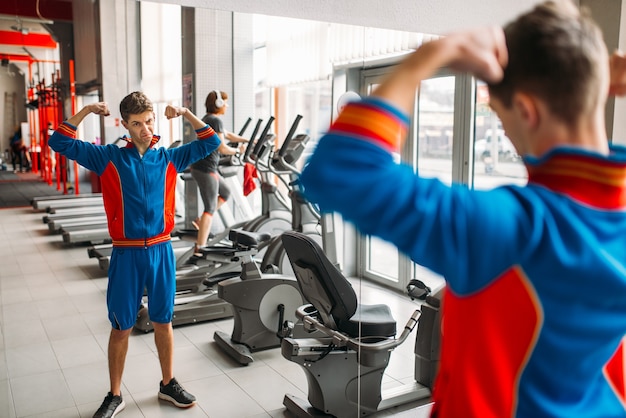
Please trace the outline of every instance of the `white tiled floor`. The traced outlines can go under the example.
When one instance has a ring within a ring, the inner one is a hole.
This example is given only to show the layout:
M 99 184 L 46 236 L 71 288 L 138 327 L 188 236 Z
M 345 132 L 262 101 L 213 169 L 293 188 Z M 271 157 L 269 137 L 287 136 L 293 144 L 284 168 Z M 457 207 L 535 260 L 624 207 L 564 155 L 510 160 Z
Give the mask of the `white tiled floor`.
M 94 259 L 88 258 L 85 246 L 66 247 L 59 235 L 50 235 L 41 215 L 30 208 L 0 209 L 0 417 L 61 417 L 65 418 L 92 417 L 109 388 L 106 350 L 110 326 L 107 319 L 105 304 L 106 274 Z M 175 373 L 179 381 L 198 398 L 198 406 L 187 410 L 181 410 L 156 398 L 160 372 L 152 334 L 135 333 L 131 336 L 123 382 L 123 395 L 127 406 L 120 418 L 157 417 L 289 417 L 282 404 L 284 393 L 290 393 L 306 399 L 306 379 L 299 366 L 284 359 L 278 349 L 255 353 L 255 361 L 247 367 L 240 366 L 220 351 L 212 340 L 214 331 L 221 330 L 231 334 L 233 322 L 232 318 L 175 328 Z M 390 305 L 400 329 L 416 307 L 409 299 L 367 284 L 356 285 L 363 303 L 385 303 Z M 411 382 L 413 370 L 412 337 L 394 351 L 384 381 L 384 387 L 388 388 Z M 430 408 L 416 403 L 378 413 L 373 416 L 426 417 Z

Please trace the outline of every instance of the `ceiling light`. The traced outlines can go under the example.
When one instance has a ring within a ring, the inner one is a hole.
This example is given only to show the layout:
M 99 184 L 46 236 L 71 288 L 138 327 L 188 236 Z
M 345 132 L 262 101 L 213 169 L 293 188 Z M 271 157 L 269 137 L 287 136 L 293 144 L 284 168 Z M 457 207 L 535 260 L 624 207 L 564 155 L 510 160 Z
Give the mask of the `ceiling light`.
M 26 28 L 20 25 L 21 26 L 12 25 L 10 28 L 15 31 L 21 32 L 22 35 L 28 35 L 29 33 L 29 28 Z

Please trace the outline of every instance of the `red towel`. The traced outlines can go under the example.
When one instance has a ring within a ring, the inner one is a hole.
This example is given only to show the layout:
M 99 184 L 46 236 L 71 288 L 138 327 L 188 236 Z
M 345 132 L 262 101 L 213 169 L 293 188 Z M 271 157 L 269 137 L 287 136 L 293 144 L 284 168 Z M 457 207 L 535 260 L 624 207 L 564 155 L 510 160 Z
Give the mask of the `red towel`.
M 244 177 L 243 190 L 244 196 L 248 196 L 251 192 L 255 190 L 256 186 L 256 181 L 255 183 L 254 178 L 258 178 L 258 173 L 255 166 L 247 162 L 244 166 Z

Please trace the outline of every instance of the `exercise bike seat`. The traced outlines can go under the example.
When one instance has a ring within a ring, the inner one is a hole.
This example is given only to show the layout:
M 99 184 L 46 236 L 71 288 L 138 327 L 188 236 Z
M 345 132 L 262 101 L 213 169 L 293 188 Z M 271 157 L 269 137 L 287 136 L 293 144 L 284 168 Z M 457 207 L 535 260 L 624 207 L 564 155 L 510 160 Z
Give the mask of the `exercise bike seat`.
M 229 232 L 229 240 L 233 243 L 233 247 L 238 248 L 258 248 L 261 244 L 266 242 L 271 239 L 271 234 L 267 232 L 256 232 L 246 231 L 242 229 L 234 229 Z
M 291 230 L 282 234 L 281 238 L 291 263 L 303 296 L 314 307 L 323 323 L 329 328 L 334 329 L 354 338 L 375 337 L 385 338 L 396 336 L 396 323 L 388 306 L 383 304 L 367 305 L 359 304 L 353 287 L 345 277 L 328 259 L 318 244 L 311 237 Z
M 224 245 L 220 244 L 211 246 L 201 247 L 200 251 L 205 257 L 226 256 L 233 256 L 237 253 L 244 251 L 255 250 L 255 254 L 259 246 L 267 242 L 271 239 L 271 235 L 264 232 L 260 233 L 245 231 L 241 229 L 236 229 L 229 231 L 229 237 L 230 243 Z

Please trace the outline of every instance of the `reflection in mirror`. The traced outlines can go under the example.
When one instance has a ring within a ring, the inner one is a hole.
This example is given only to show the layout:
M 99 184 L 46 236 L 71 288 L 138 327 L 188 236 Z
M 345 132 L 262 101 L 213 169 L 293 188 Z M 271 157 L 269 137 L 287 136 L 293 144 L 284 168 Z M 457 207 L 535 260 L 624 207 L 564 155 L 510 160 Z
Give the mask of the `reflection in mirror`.
M 405 55 L 433 36 L 421 34 L 267 16 L 255 15 L 245 21 L 252 21 L 252 70 L 233 68 L 234 93 L 231 98 L 235 111 L 243 100 L 252 99 L 252 119 L 275 117 L 276 121 L 272 128 L 276 138 L 275 148 L 281 145 L 297 115 L 304 115 L 297 131 L 311 137 L 302 156 L 294 165 L 301 168 L 319 139 L 327 130 L 336 113 L 337 101 L 347 91 L 353 91 L 366 96 L 380 79 L 365 81 L 364 70 L 390 69 Z M 401 323 L 412 314 L 417 302 L 411 300 L 406 293 L 406 284 L 416 276 L 413 264 L 400 255 L 394 246 L 371 237 L 365 237 L 369 273 L 385 278 L 385 289 L 362 279 L 362 269 L 357 266 L 355 248 L 361 248 L 364 243 L 357 244 L 357 233 L 337 222 L 331 226 L 338 240 L 335 245 L 339 262 L 363 304 L 382 303 L 389 305 L 395 319 Z M 419 99 L 419 111 L 410 116 L 419 129 L 408 140 L 416 143 L 401 152 L 398 157 L 431 176 L 450 183 L 452 170 L 452 132 L 454 108 L 454 76 L 424 81 Z M 403 351 L 394 352 L 385 374 L 386 386 L 403 386 L 405 381 L 413 382 L 413 370 L 403 365 L 413 363 L 412 346 Z M 246 82 L 252 84 L 252 98 L 240 97 L 238 92 L 245 91 Z M 285 197 L 289 192 L 287 183 L 276 181 L 276 186 Z M 258 188 L 248 197 L 257 200 L 253 207 L 259 208 L 260 193 Z M 237 14 L 233 14 L 233 33 L 251 28 L 237 28 Z M 193 77 L 216 77 L 200 72 Z M 202 80 L 194 79 L 192 83 L 202 84 Z M 234 38 L 232 48 L 237 48 Z M 195 94 L 207 94 L 196 90 Z M 241 51 L 233 51 L 234 56 Z
M 257 111 L 268 108 L 285 123 L 298 113 L 304 115 L 303 125 L 309 129 L 311 150 L 330 124 L 339 98 L 347 91 L 368 95 L 380 80 L 375 73 L 370 79 L 365 76 L 365 71 L 389 68 L 431 36 L 420 34 L 282 18 L 256 16 L 255 21 L 264 20 L 265 31 L 256 38 L 255 63 L 255 84 Z M 335 246 L 346 251 L 340 259 L 345 275 L 349 276 L 362 303 L 388 303 L 396 319 L 403 321 L 416 306 L 406 294 L 406 286 L 410 278 L 412 264 L 399 254 L 395 246 L 373 237 L 363 237 L 357 246 L 354 230 L 334 226 L 335 236 L 344 239 Z M 454 95 L 454 77 L 449 77 L 441 88 L 436 82 L 425 84 L 423 97 L 425 116 L 412 115 L 424 127 L 420 127 L 420 136 L 431 145 L 430 152 L 424 152 L 424 163 L 433 176 L 438 176 L 449 183 L 451 174 L 452 122 Z M 384 375 L 397 387 L 402 386 L 401 380 L 412 381 L 412 369 L 405 367 L 390 367 Z M 393 353 L 392 364 L 414 363 L 410 355 L 408 359 L 399 353 Z M 387 289 L 373 285 L 371 281 L 364 281 L 363 276 L 385 285 Z M 362 249 L 360 259 L 353 263 L 356 247 Z M 397 155 L 405 161 L 416 161 L 413 155 Z M 420 144 L 409 149 L 416 150 L 427 146 Z M 395 288 L 398 292 L 390 292 L 389 287 Z M 382 76 L 386 70 L 377 73 Z M 277 126 L 279 132 L 284 128 Z
M 423 80 L 420 86 L 417 117 L 418 121 L 418 173 L 424 177 L 437 178 L 448 185 L 452 183 L 452 160 L 454 117 L 455 76 L 445 76 Z
M 505 184 L 525 185 L 527 180 L 527 171 L 520 156 L 502 128 L 501 121 L 489 106 L 489 94 L 487 86 L 484 82 L 478 81 L 476 91 L 475 132 L 475 138 L 473 150 L 474 165 L 473 184 L 474 189 L 490 189 Z

